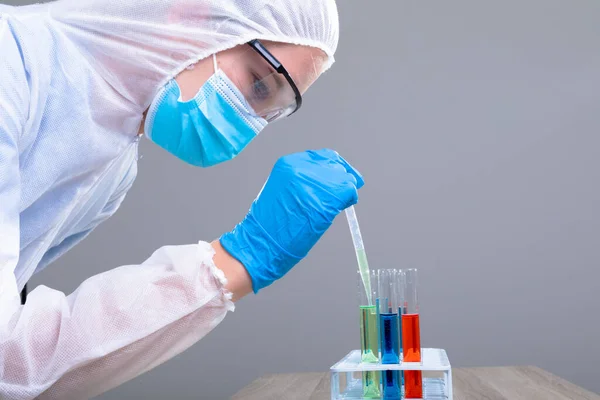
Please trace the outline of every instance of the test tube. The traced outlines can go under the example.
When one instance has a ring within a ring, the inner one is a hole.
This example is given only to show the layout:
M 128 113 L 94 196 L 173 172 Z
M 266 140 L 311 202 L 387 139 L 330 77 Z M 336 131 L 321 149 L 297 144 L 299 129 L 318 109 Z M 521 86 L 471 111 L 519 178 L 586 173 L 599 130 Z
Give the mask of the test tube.
M 419 308 L 417 290 L 418 282 L 416 269 L 409 269 L 405 271 L 405 312 L 402 316 L 403 362 L 421 362 L 420 328 L 419 325 Z M 405 385 L 405 398 L 410 399 L 423 398 L 422 375 L 421 371 L 405 371 L 404 377 Z
M 398 313 L 399 299 L 398 277 L 400 272 L 392 268 L 391 270 L 381 270 L 379 276 L 379 302 L 378 302 L 380 321 L 380 338 L 381 360 L 381 364 L 399 364 L 400 360 L 399 331 L 399 317 Z M 400 400 L 401 394 L 401 384 L 399 371 L 395 370 L 388 370 L 383 372 L 382 386 L 383 390 L 383 399 L 390 400 Z
M 402 352 L 403 354 L 402 318 L 402 315 L 406 314 L 405 305 L 405 272 L 400 268 L 397 272 L 398 303 L 394 306 L 397 307 L 399 327 L 398 332 L 399 334 L 400 358 L 403 359 Z M 404 385 L 404 371 L 400 371 L 401 385 Z
M 380 359 L 379 356 L 379 345 L 378 312 L 377 305 L 369 305 L 369 296 L 368 298 L 360 273 L 357 273 L 358 281 L 360 321 L 361 355 L 361 363 L 378 363 Z M 364 398 L 374 398 L 378 399 L 381 397 L 380 384 L 380 375 L 379 371 L 364 371 L 362 377 Z M 375 270 L 369 272 L 371 283 L 372 299 L 377 299 L 379 272 Z

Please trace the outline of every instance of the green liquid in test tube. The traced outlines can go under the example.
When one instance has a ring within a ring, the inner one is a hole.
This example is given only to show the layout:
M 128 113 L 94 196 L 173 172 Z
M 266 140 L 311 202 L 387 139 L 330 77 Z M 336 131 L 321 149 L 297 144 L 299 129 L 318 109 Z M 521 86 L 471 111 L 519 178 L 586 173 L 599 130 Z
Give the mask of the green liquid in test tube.
M 372 290 L 377 287 L 377 276 L 373 276 L 370 272 L 364 247 L 355 211 L 353 207 L 346 209 L 346 214 L 351 232 L 358 264 L 358 282 L 360 314 L 361 354 L 361 363 L 379 363 L 379 337 L 378 320 L 379 314 L 377 308 L 373 302 L 373 298 L 377 297 Z M 374 399 L 381 399 L 380 383 L 381 379 L 379 371 L 366 371 L 362 373 L 363 393 L 363 398 Z M 372 282 L 376 285 L 372 288 Z M 373 282 L 371 278 L 375 278 Z
M 378 315 L 376 306 L 360 306 L 360 317 L 361 349 L 361 362 L 366 363 L 378 363 L 379 359 L 378 340 L 379 336 L 378 327 Z M 370 399 L 380 399 L 381 394 L 380 387 L 380 383 L 381 379 L 379 371 L 363 372 L 362 380 L 363 386 L 363 397 Z

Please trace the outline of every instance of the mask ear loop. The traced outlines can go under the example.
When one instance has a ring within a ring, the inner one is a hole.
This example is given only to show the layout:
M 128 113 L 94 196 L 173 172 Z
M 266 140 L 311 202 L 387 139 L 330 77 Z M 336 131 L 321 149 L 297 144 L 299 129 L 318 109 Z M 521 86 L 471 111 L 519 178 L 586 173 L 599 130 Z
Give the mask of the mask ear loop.
M 216 73 L 218 69 L 217 61 L 216 56 L 216 54 L 213 54 L 213 60 L 214 72 Z

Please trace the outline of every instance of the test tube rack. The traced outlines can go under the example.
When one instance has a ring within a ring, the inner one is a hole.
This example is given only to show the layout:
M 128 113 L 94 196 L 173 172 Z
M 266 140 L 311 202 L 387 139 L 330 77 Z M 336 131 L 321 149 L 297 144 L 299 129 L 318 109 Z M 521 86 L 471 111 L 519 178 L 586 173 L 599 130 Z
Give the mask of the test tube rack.
M 452 377 L 451 366 L 445 350 L 429 348 L 422 348 L 422 362 L 402 362 L 398 364 L 361 363 L 361 350 L 352 351 L 337 363 L 331 367 L 331 400 L 368 400 L 363 397 L 362 376 L 363 371 L 416 370 L 423 370 L 423 400 L 453 400 Z M 435 372 L 443 377 L 426 377 L 426 372 Z

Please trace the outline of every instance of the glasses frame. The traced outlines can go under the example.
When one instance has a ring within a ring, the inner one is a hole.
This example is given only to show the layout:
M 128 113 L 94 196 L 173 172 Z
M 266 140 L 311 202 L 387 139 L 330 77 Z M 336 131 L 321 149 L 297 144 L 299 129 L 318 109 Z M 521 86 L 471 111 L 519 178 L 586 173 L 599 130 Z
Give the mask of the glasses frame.
M 290 116 L 296 112 L 301 108 L 302 104 L 302 96 L 298 88 L 292 78 L 288 72 L 284 67 L 266 48 L 259 40 L 255 39 L 248 42 L 247 44 L 266 60 L 277 72 L 283 75 L 291 87 L 294 92 L 295 96 L 296 103 L 296 107 L 293 112 L 288 115 Z

